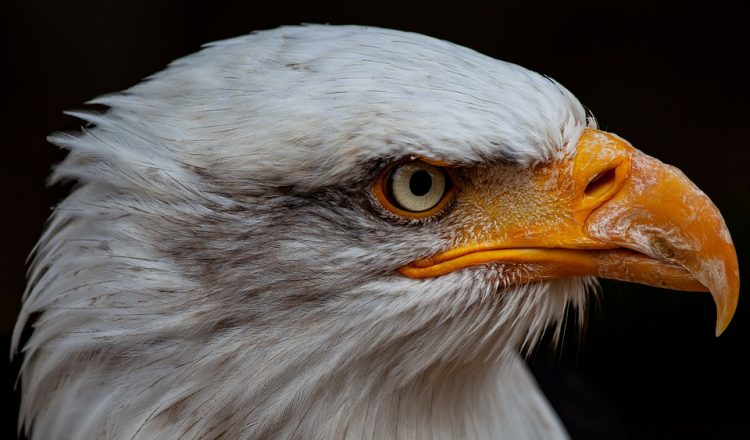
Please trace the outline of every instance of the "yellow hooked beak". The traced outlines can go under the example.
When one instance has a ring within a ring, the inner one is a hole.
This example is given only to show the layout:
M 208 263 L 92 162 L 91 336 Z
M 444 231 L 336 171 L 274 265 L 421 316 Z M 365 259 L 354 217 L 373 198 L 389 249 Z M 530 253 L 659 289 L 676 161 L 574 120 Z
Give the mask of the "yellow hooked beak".
M 512 279 L 515 284 L 569 276 L 595 276 L 687 291 L 711 291 L 717 308 L 716 336 L 728 326 L 736 309 L 739 293 L 739 274 L 737 258 L 731 238 L 721 215 L 711 200 L 678 170 L 642 153 L 615 135 L 592 129 L 584 129 L 574 156 L 527 170 L 506 172 L 495 180 L 489 179 L 462 187 L 458 196 L 467 215 L 477 220 L 475 224 L 463 225 L 455 247 L 426 259 L 416 261 L 398 269 L 403 275 L 413 278 L 435 277 L 465 267 L 487 263 L 524 266 Z

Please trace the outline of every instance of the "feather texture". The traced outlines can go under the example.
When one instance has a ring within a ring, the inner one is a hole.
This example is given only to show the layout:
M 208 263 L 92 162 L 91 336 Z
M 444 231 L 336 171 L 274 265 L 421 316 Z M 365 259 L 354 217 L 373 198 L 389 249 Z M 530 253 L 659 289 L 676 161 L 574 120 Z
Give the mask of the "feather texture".
M 594 123 L 573 96 L 553 80 L 452 44 L 411 33 L 351 26 L 282 27 L 212 44 L 128 90 L 91 101 L 110 107 L 105 113 L 71 112 L 89 124 L 80 133 L 51 135 L 50 141 L 71 151 L 54 172 L 51 181 L 74 180 L 79 185 L 56 209 L 36 249 L 13 346 L 16 351 L 22 329 L 34 314 L 34 331 L 23 349 L 21 426 L 33 439 L 259 438 L 565 438 L 564 431 L 519 358 L 518 349 L 532 347 L 550 325 L 561 322 L 569 305 L 582 309 L 591 279 L 568 279 L 509 288 L 501 265 L 486 265 L 428 280 L 406 279 L 394 271 L 402 265 L 445 248 L 454 240 L 450 226 L 469 219 L 398 221 L 377 210 L 369 189 L 375 172 L 389 161 L 412 154 L 469 167 L 527 167 L 570 154 L 582 129 Z

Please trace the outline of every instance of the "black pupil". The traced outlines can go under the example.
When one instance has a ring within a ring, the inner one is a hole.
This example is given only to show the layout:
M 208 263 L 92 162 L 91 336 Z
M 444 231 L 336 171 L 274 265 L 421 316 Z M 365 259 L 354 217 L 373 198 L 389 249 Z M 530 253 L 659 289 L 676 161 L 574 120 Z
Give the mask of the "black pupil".
M 409 182 L 409 187 L 411 192 L 416 196 L 423 196 L 429 192 L 432 186 L 432 179 L 431 174 L 424 170 L 418 170 L 411 175 Z

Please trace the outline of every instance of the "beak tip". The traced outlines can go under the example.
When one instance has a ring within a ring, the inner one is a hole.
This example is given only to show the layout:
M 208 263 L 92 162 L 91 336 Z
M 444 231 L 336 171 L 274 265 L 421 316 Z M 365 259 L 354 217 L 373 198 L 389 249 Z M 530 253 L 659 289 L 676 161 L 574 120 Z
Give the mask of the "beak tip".
M 729 325 L 735 313 L 737 305 L 739 293 L 737 288 L 737 291 L 733 291 L 734 294 L 730 294 L 725 297 L 717 295 L 714 298 L 716 304 L 717 312 L 716 330 L 715 331 L 716 337 L 719 337 L 726 329 Z

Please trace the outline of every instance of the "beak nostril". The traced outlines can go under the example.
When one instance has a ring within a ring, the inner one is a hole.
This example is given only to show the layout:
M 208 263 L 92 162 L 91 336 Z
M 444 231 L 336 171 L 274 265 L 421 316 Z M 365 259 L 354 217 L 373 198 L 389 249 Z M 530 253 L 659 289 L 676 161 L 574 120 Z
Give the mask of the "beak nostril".
M 616 166 L 599 173 L 589 182 L 584 191 L 584 194 L 588 197 L 597 197 L 606 193 L 615 182 L 616 172 Z

